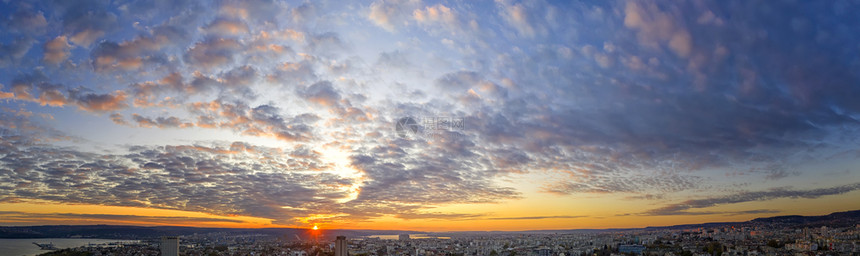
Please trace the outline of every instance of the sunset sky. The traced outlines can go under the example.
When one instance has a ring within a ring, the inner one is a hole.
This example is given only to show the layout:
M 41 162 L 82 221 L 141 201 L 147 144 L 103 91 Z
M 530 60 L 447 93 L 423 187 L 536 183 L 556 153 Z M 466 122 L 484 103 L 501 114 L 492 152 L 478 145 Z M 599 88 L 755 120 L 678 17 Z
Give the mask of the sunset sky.
M 217 227 L 275 227 L 421 230 L 517 230 L 638 227 L 752 219 L 757 217 L 794 214 L 813 215 L 860 209 L 860 35 L 860 5 L 846 1 L 539 1 L 228 1 L 116 0 L 112 1 L 1 1 L 0 29 L 0 225 L 89 224 L 175 225 Z

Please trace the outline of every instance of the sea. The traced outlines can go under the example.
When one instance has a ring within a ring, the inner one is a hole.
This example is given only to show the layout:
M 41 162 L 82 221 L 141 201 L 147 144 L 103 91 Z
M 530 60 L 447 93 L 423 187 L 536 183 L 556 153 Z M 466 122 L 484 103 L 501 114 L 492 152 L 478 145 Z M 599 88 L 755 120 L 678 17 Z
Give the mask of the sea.
M 53 245 L 59 249 L 72 248 L 83 246 L 90 244 L 104 244 L 114 242 L 131 242 L 127 240 L 91 239 L 58 238 L 42 238 L 40 239 L 0 239 L 0 255 L 19 256 L 23 255 L 27 256 L 31 256 L 49 252 L 49 250 L 41 250 L 34 242 L 39 244 L 48 243 L 53 243 Z

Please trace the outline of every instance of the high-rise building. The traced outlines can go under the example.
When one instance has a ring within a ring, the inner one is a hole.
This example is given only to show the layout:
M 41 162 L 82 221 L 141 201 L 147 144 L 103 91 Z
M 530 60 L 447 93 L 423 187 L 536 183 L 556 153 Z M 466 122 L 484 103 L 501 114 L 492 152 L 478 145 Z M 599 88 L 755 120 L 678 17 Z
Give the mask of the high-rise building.
M 336 237 L 335 246 L 335 256 L 348 256 L 348 246 L 347 241 L 345 236 L 338 236 Z
M 399 236 L 399 240 L 402 241 L 406 241 L 410 240 L 410 235 L 408 234 L 400 234 Z
M 161 242 L 160 246 L 161 254 L 163 256 L 178 256 L 179 254 L 179 238 L 175 236 L 166 236 L 161 238 Z

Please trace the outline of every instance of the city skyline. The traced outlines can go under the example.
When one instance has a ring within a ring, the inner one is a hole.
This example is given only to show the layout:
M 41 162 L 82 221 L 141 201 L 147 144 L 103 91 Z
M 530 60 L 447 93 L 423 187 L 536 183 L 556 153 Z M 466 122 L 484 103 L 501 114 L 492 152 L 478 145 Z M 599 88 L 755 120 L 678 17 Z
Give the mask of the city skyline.
M 436 231 L 630 228 L 744 220 L 781 215 L 817 215 L 860 209 L 860 103 L 860 40 L 851 29 L 860 25 L 850 14 L 860 6 L 848 2 L 698 1 L 361 1 L 95 1 L 0 1 L 0 77 L 0 226 L 72 224 L 114 224 L 252 228 L 275 227 Z

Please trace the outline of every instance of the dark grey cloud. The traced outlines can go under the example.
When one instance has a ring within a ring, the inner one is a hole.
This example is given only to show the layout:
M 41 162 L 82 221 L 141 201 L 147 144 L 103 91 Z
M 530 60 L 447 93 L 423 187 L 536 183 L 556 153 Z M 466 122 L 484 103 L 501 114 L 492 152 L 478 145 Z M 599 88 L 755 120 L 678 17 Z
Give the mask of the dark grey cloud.
M 13 33 L 18 33 L 28 35 L 36 35 L 44 33 L 49 25 L 44 13 L 23 2 L 8 2 L 2 4 L 4 9 L 9 10 L 16 10 L 7 18 L 0 22 L 0 26 L 6 31 Z M 16 6 L 11 6 L 9 5 L 18 5 Z
M 644 2 L 629 11 L 625 3 L 593 6 L 557 5 L 561 13 L 575 12 L 589 18 L 596 7 L 651 17 L 665 17 L 669 25 L 627 26 L 624 19 L 578 20 L 584 28 L 573 33 L 541 33 L 540 25 L 552 29 L 534 18 L 546 10 L 537 8 L 518 24 L 511 24 L 517 34 L 562 44 L 534 47 L 523 52 L 501 51 L 487 62 L 493 63 L 489 72 L 477 68 L 443 75 L 436 79 L 436 86 L 457 92 L 476 88 L 482 79 L 504 84 L 507 94 L 488 97 L 501 103 L 482 102 L 479 106 L 465 108 L 473 124 L 472 129 L 481 139 L 475 143 L 486 147 L 505 146 L 528 154 L 530 160 L 518 164 L 514 169 L 558 170 L 562 173 L 575 172 L 569 179 L 547 187 L 547 191 L 570 194 L 596 192 L 676 192 L 698 188 L 707 183 L 697 171 L 708 170 L 743 170 L 757 179 L 774 180 L 802 174 L 793 168 L 799 159 L 812 159 L 833 134 L 850 133 L 856 125 L 856 104 L 845 97 L 855 94 L 857 78 L 851 71 L 857 51 L 827 46 L 840 44 L 834 38 L 850 41 L 845 25 L 825 19 L 835 14 L 831 4 L 749 3 L 656 5 Z M 803 34 L 795 43 L 768 48 L 767 42 L 793 40 Z M 532 6 L 504 5 L 506 11 L 529 11 Z M 815 10 L 815 16 L 797 13 L 808 8 Z M 587 62 L 575 61 L 580 57 L 590 58 Z M 802 24 L 821 24 L 816 29 Z M 569 34 L 577 37 L 551 36 Z
M 35 42 L 35 40 L 28 38 L 18 38 L 13 41 L 7 44 L 0 43 L 0 67 L 8 66 L 18 62 L 30 49 Z
M 374 216 L 389 215 L 406 219 L 458 219 L 481 217 L 481 214 L 442 213 L 424 211 L 432 208 L 432 204 L 457 203 L 485 203 L 519 196 L 512 189 L 492 187 L 487 178 L 461 170 L 448 171 L 412 157 L 410 165 L 420 164 L 426 165 L 416 169 L 401 169 L 384 164 L 387 168 L 373 168 L 374 160 L 356 160 L 355 164 L 373 180 L 363 185 L 359 198 L 345 203 L 336 203 L 346 192 L 330 190 L 334 186 L 348 186 L 357 181 L 318 171 L 327 169 L 327 163 L 321 162 L 319 153 L 302 146 L 286 152 L 277 149 L 261 147 L 238 142 L 228 145 L 189 145 L 154 147 L 129 147 L 130 153 L 123 155 L 101 155 L 10 140 L 4 137 L 0 149 L 5 154 L 0 160 L 0 187 L 4 188 L 0 201 L 8 202 L 21 200 L 38 199 L 58 202 L 157 208 L 196 211 L 225 215 L 230 214 L 270 218 L 279 223 L 294 223 L 297 217 L 304 217 L 310 214 L 337 214 L 339 219 L 363 219 Z M 93 216 L 62 216 L 69 218 L 123 220 L 145 220 L 134 216 Z M 258 107 L 252 111 L 262 120 L 268 119 L 266 107 Z M 175 220 L 151 218 L 144 221 L 171 223 Z M 408 180 L 393 173 L 400 172 L 412 177 Z M 447 161 L 440 158 L 433 161 Z
M 787 188 L 776 188 L 764 191 L 744 192 L 734 194 L 698 199 L 693 199 L 671 204 L 644 212 L 643 215 L 685 215 L 708 214 L 713 214 L 716 212 L 709 212 L 689 211 L 729 204 L 733 204 L 756 201 L 764 201 L 784 198 L 805 199 L 813 199 L 825 196 L 844 194 L 853 191 L 860 190 L 860 183 L 831 187 L 806 190 L 799 190 Z M 748 213 L 761 213 L 753 211 Z
M 520 198 L 520 193 L 513 188 L 496 186 L 492 181 L 493 176 L 485 174 L 482 170 L 487 167 L 480 163 L 474 152 L 478 147 L 472 142 L 474 138 L 455 132 L 439 135 L 445 136 L 445 140 L 436 140 L 430 145 L 428 139 L 420 138 L 416 140 L 400 138 L 394 135 L 393 130 L 389 137 L 373 138 L 375 146 L 355 148 L 356 154 L 351 157 L 352 165 L 363 172 L 369 179 L 362 185 L 362 193 L 352 203 L 383 201 L 407 204 L 416 201 L 431 205 L 454 203 L 492 203 L 504 200 Z
M 61 1 L 57 1 L 54 6 L 57 12 L 62 14 L 63 32 L 68 36 L 70 41 L 77 45 L 88 47 L 97 40 L 101 38 L 119 27 L 117 15 L 110 11 L 108 2 L 102 1 L 85 1 L 73 3 L 65 3 Z
M 259 136 L 272 136 L 276 138 L 288 141 L 302 141 L 311 139 L 314 136 L 312 124 L 319 119 L 314 114 L 306 115 L 298 115 L 291 118 L 284 118 L 280 112 L 279 108 L 269 105 L 262 105 L 251 108 L 244 103 L 240 102 L 231 103 L 223 102 L 219 102 L 216 107 L 220 107 L 221 112 L 216 112 L 212 109 L 207 109 L 195 108 L 192 110 L 201 113 L 198 118 L 200 120 L 213 120 L 224 119 L 227 121 L 220 124 L 220 128 L 229 128 L 237 131 L 241 131 L 243 134 Z M 214 106 L 210 102 L 209 106 Z
M 453 73 L 447 74 L 436 80 L 436 85 L 443 88 L 458 91 L 464 91 L 468 89 L 473 87 L 482 80 L 481 75 L 476 72 L 470 71 L 460 71 Z
M 207 25 L 203 27 L 203 30 L 209 35 L 219 36 L 224 37 L 245 35 L 250 33 L 250 29 L 248 25 L 240 20 L 219 17 L 215 19 Z
M 376 61 L 376 65 L 380 65 L 389 68 L 401 68 L 405 69 L 412 65 L 408 58 L 407 53 L 402 51 L 392 51 L 390 52 L 381 52 L 378 57 Z
M 245 223 L 239 220 L 215 218 L 197 217 L 169 216 L 149 216 L 131 215 L 109 214 L 87 214 L 65 213 L 34 213 L 9 211 L 0 212 L 0 216 L 3 216 L 6 222 L 41 222 L 47 220 L 79 221 L 100 222 L 128 222 L 158 224 L 187 225 L 187 223 L 205 222 L 216 223 Z
M 108 112 L 120 110 L 127 108 L 129 106 L 126 102 L 126 95 L 123 91 L 119 91 L 112 93 L 99 93 L 89 92 L 87 88 L 79 87 L 69 90 L 69 98 L 75 102 L 80 109 L 95 112 Z
M 114 3 L 121 13 L 121 18 L 134 18 L 138 20 L 152 20 L 156 18 L 160 15 L 173 16 L 177 15 L 194 7 L 191 6 L 197 5 L 208 4 L 207 2 L 201 1 L 179 0 L 129 0 L 127 1 L 117 1 Z
M 58 64 L 63 61 L 67 59 L 70 53 L 71 46 L 68 42 L 67 37 L 61 36 L 46 42 L 43 47 L 44 56 L 43 57 L 43 61 L 50 64 Z
M 666 193 L 683 191 L 701 187 L 702 178 L 694 176 L 685 176 L 674 174 L 651 174 L 647 175 L 635 174 L 616 174 L 606 175 L 587 173 L 578 175 L 574 174 L 571 181 L 564 181 L 553 184 L 545 188 L 545 192 L 560 194 L 599 193 L 615 193 L 619 192 L 636 193 L 650 191 L 657 191 Z
M 217 100 L 209 102 L 194 102 L 187 105 L 187 109 L 194 119 L 188 120 L 173 116 L 165 116 L 149 117 L 138 114 L 132 114 L 132 119 L 136 126 L 145 127 L 170 128 L 184 128 L 195 127 L 215 129 L 215 128 L 232 130 L 243 135 L 263 137 L 269 137 L 289 142 L 310 141 L 315 138 L 313 125 L 321 119 L 316 115 L 311 113 L 300 114 L 292 116 L 284 114 L 281 109 L 270 104 L 265 104 L 252 107 L 241 101 L 226 101 Z M 125 125 L 129 124 L 121 115 L 114 113 L 110 117 L 114 123 Z
M 26 144 L 31 143 L 34 141 L 58 141 L 74 139 L 61 131 L 53 128 L 44 126 L 36 122 L 31 121 L 31 118 L 27 116 L 18 114 L 14 114 L 7 111 L 0 112 L 0 120 L 4 120 L 0 124 L 0 137 L 13 143 L 21 143 Z
M 185 46 L 190 42 L 190 37 L 186 31 L 181 27 L 168 25 L 159 25 L 130 40 L 118 43 L 106 40 L 100 43 L 90 52 L 91 64 L 95 72 L 151 70 L 169 64 L 169 58 L 166 53 L 178 50 Z
M 181 104 L 187 102 L 188 98 L 200 95 L 209 96 L 215 94 L 220 100 L 231 101 L 243 101 L 256 99 L 257 95 L 253 87 L 260 79 L 261 74 L 252 66 L 239 66 L 210 76 L 199 73 L 194 73 L 189 77 L 184 77 L 181 73 L 175 72 L 170 73 L 155 81 L 149 81 L 131 84 L 128 89 L 134 98 L 134 105 L 141 107 L 148 107 Z
M 112 93 L 97 93 L 88 88 L 84 87 L 68 88 L 64 85 L 49 82 L 47 77 L 41 71 L 36 71 L 30 74 L 20 75 L 13 80 L 9 98 L 26 101 L 35 102 L 44 105 L 60 107 L 67 105 L 73 105 L 82 110 L 93 112 L 105 112 L 121 110 L 127 107 L 125 91 L 116 91 Z
M 324 57 L 335 57 L 346 50 L 350 48 L 347 43 L 343 41 L 338 33 L 332 32 L 325 32 L 327 33 L 315 34 L 307 37 L 306 47 L 313 52 L 319 56 Z
M 299 96 L 312 103 L 317 104 L 328 107 L 333 107 L 337 108 L 340 107 L 340 103 L 341 97 L 340 93 L 336 91 L 331 82 L 327 81 L 322 81 L 313 84 L 297 92 Z
M 349 182 L 337 176 L 323 173 L 302 173 L 309 168 L 323 165 L 315 158 L 290 159 L 273 149 L 235 143 L 227 147 L 183 146 L 171 146 L 147 148 L 134 147 L 128 155 L 99 155 L 37 145 L 30 146 L 5 139 L 2 150 L 7 153 L 0 161 L 0 184 L 5 192 L 0 195 L 0 201 L 38 199 L 58 202 L 141 207 L 197 211 L 223 215 L 232 214 L 270 218 L 280 223 L 292 223 L 294 217 L 303 216 L 309 212 L 286 214 L 281 206 L 301 207 L 309 203 L 332 204 L 335 199 L 345 196 L 340 192 L 331 191 L 325 188 L 332 183 L 344 184 Z M 267 162 L 247 161 L 256 156 L 265 156 L 272 160 Z M 218 155 L 230 155 L 229 160 Z
M 128 125 L 128 123 L 125 119 L 123 115 L 119 113 L 113 113 L 109 116 L 111 120 L 111 121 L 115 123 L 115 124 L 124 125 Z
M 292 20 L 290 21 L 300 24 L 308 23 L 312 24 L 317 18 L 317 8 L 315 4 L 311 2 L 305 2 L 293 8 L 290 12 L 292 15 Z
M 545 2 L 441 3 L 424 5 L 414 1 L 376 1 L 366 6 L 309 2 L 291 6 L 277 1 L 170 2 L 160 1 L 58 1 L 45 10 L 37 10 L 42 3 L 0 3 L 8 19 L 0 21 L 6 34 L 0 44 L 0 63 L 5 63 L 8 104 L 68 106 L 102 114 L 118 124 L 170 128 L 194 127 L 230 130 L 242 135 L 272 137 L 295 146 L 285 163 L 251 163 L 241 166 L 214 156 L 234 156 L 233 148 L 136 147 L 134 156 L 102 156 L 42 145 L 11 144 L 4 174 L 14 195 L 2 199 L 31 198 L 92 203 L 141 205 L 136 200 L 157 203 L 155 207 L 274 216 L 280 213 L 298 217 L 311 208 L 355 218 L 388 215 L 409 218 L 462 219 L 484 217 L 434 212 L 432 206 L 459 203 L 495 203 L 521 198 L 521 192 L 496 182 L 526 175 L 553 177 L 550 184 L 541 184 L 544 192 L 566 195 L 620 192 L 629 199 L 657 200 L 690 191 L 709 190 L 729 173 L 765 183 L 807 173 L 794 167 L 834 149 L 855 148 L 859 94 L 854 27 L 860 27 L 850 15 L 858 6 L 836 2 L 752 2 L 746 1 L 657 3 L 651 2 L 549 3 Z M 323 177 L 300 172 L 326 170 L 327 164 L 304 162 L 321 156 L 303 142 L 331 146 L 349 152 L 351 164 L 364 176 L 358 198 L 338 206 L 330 202 L 344 193 L 329 194 L 300 179 L 322 179 L 337 186 L 351 186 L 356 181 L 333 175 Z M 405 116 L 465 118 L 465 129 L 422 129 L 423 137 L 400 138 L 394 134 L 393 121 Z M 262 186 L 265 179 L 287 182 L 279 191 L 255 191 L 257 206 L 224 199 L 202 204 L 208 193 L 229 198 L 249 185 Z M 191 204 L 177 198 L 133 196 L 151 174 L 157 182 L 145 183 L 193 198 Z M 77 174 L 79 170 L 110 170 L 117 171 L 99 181 Z M 279 209 L 274 201 L 285 196 L 315 197 L 321 192 L 325 200 L 289 201 Z M 272 164 L 287 170 L 301 169 L 291 175 L 255 172 Z M 705 214 L 691 210 L 727 204 L 716 203 L 674 210 L 675 214 Z M 381 35 L 397 40 L 389 45 L 364 47 Z M 68 159 L 31 158 L 30 153 L 68 154 Z M 351 32 L 347 25 L 383 27 L 364 33 Z M 191 190 L 178 189 L 173 180 L 195 184 Z M 110 188 L 115 197 L 99 194 L 95 188 Z M 128 157 L 136 159 L 135 166 L 122 165 Z M 752 201 L 786 197 L 766 195 Z M 71 183 L 79 192 L 63 190 Z
M 318 81 L 318 76 L 314 69 L 313 65 L 310 61 L 304 60 L 299 62 L 286 62 L 277 66 L 275 71 L 268 75 L 268 80 L 287 86 L 302 85 L 306 85 L 316 81 Z
M 234 63 L 234 57 L 241 50 L 242 44 L 238 41 L 234 39 L 216 38 L 209 38 L 203 41 L 197 42 L 194 46 L 189 49 L 185 55 L 185 60 L 191 64 L 206 68 L 214 68 Z
M 454 213 L 450 213 L 416 212 L 408 212 L 406 213 L 399 213 L 393 216 L 398 218 L 405 219 L 426 219 L 449 220 L 463 220 L 472 219 L 483 216 L 483 214 L 468 214 Z
M 285 20 L 291 17 L 285 17 L 284 13 L 288 13 L 290 11 L 287 3 L 285 3 L 273 0 L 253 0 L 249 1 L 222 1 L 219 12 L 222 15 L 229 18 L 245 20 L 252 24 L 261 25 L 268 23 L 273 23 L 283 25 Z M 302 5 L 308 5 L 306 3 Z
M 173 128 L 182 128 L 189 127 L 193 126 L 193 123 L 183 121 L 176 117 L 164 117 L 150 118 L 142 116 L 137 114 L 132 114 L 132 120 L 137 123 L 138 126 L 143 127 Z M 125 121 L 119 122 L 121 123 Z
M 568 219 L 581 218 L 588 217 L 590 216 L 586 216 L 564 215 L 557 215 L 555 216 L 532 216 L 510 217 L 498 217 L 488 218 L 486 219 L 493 220 L 528 220 L 549 219 Z
M 758 214 L 768 214 L 772 215 L 777 214 L 783 212 L 779 210 L 767 209 L 757 209 L 759 210 L 755 210 L 737 211 L 725 212 L 724 214 L 732 216 L 735 215 L 739 215 Z

